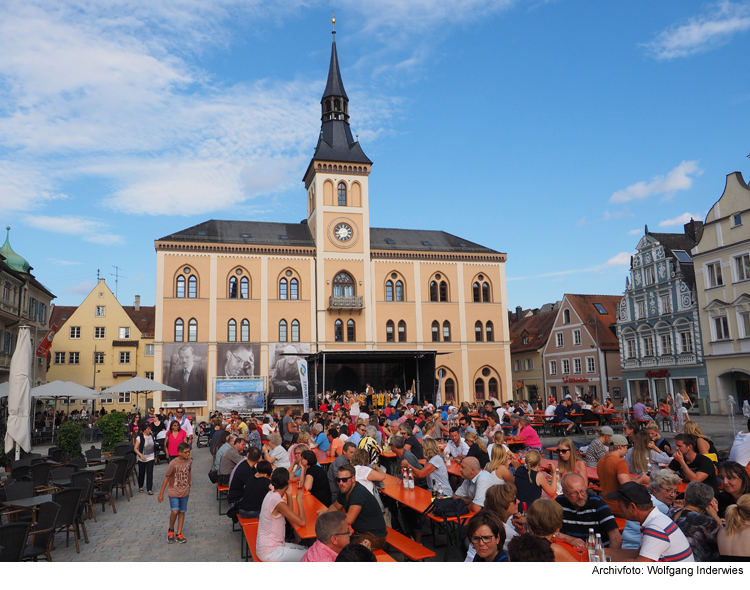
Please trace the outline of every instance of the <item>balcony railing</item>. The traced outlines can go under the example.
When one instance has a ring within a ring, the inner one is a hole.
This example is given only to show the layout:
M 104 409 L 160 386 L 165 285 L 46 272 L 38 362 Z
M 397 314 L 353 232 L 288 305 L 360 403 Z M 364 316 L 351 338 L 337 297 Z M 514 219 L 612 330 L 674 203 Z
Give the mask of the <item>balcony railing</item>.
M 329 296 L 329 309 L 361 309 L 363 306 L 363 296 Z
M 693 353 L 684 353 L 677 356 L 676 363 L 678 365 L 683 365 L 696 364 L 697 360 L 696 359 L 696 355 Z
M 626 359 L 624 364 L 624 368 L 628 369 L 633 368 L 638 368 L 640 363 L 638 359 Z
M 650 367 L 657 366 L 657 359 L 654 357 L 646 357 L 641 360 L 641 366 L 646 367 Z
M 672 355 L 663 355 L 658 358 L 658 365 L 661 366 L 670 366 L 675 364 L 675 357 Z

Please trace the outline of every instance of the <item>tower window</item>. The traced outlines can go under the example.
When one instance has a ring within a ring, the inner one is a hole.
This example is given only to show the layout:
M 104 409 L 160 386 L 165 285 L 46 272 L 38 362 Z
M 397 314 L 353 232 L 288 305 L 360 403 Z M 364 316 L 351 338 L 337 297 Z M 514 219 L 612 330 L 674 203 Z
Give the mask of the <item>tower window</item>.
M 399 342 L 405 342 L 406 340 L 406 324 L 404 320 L 400 320 L 398 326 L 398 338 Z
M 353 297 L 355 294 L 354 281 L 350 275 L 344 271 L 335 276 L 333 283 L 333 295 L 336 297 Z
M 236 342 L 237 338 L 237 332 L 236 328 L 237 328 L 236 322 L 234 319 L 230 319 L 228 323 L 228 333 L 227 342 Z
M 290 280 L 290 299 L 293 300 L 298 300 L 299 294 L 298 286 L 298 282 L 296 278 L 294 278 Z
M 437 321 L 433 321 L 431 326 L 432 336 L 432 341 L 434 342 L 438 342 L 440 341 L 439 324 Z
M 390 279 L 386 283 L 386 301 L 391 303 L 394 299 L 393 298 L 393 283 Z
M 189 320 L 188 327 L 188 342 L 197 342 L 198 336 L 198 326 L 197 322 L 194 318 Z
M 450 324 L 447 320 L 443 322 L 443 341 L 446 342 L 451 342 Z
M 402 281 L 398 280 L 395 285 L 396 289 L 395 296 L 395 301 L 400 302 L 404 301 L 403 289 L 403 285 Z
M 284 300 L 288 299 L 288 283 L 286 279 L 282 278 L 279 283 L 279 299 Z
M 437 302 L 438 300 L 438 289 L 437 282 L 435 281 L 431 281 L 430 284 L 430 301 L 433 302 Z
M 447 284 L 445 281 L 441 281 L 440 284 L 440 301 L 443 302 L 448 301 L 448 293 Z
M 300 342 L 300 326 L 299 321 L 295 319 L 291 322 L 292 342 Z
M 249 330 L 250 328 L 248 319 L 243 319 L 241 323 L 241 342 L 249 342 Z
M 343 181 L 338 184 L 338 206 L 347 206 L 347 192 L 346 185 Z
M 183 319 L 179 318 L 175 320 L 174 337 L 174 342 L 184 342 L 184 324 Z
M 486 322 L 486 341 L 488 342 L 492 342 L 494 338 L 493 333 L 493 325 L 491 321 Z
M 242 277 L 240 281 L 240 297 L 243 299 L 249 299 L 249 279 L 246 277 Z
M 234 299 L 238 298 L 238 281 L 236 277 L 232 276 L 229 281 L 229 298 Z
M 478 343 L 483 341 L 483 327 L 481 321 L 477 321 L 475 324 L 475 339 Z

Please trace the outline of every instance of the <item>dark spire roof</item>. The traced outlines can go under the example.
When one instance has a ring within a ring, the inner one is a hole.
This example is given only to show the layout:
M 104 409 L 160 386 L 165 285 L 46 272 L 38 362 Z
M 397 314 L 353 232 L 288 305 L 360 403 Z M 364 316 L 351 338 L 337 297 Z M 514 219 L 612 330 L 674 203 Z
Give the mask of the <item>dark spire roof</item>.
M 335 96 L 342 97 L 348 100 L 348 97 L 345 91 L 339 68 L 335 38 L 335 31 L 332 46 L 331 56 L 327 84 L 322 99 Z

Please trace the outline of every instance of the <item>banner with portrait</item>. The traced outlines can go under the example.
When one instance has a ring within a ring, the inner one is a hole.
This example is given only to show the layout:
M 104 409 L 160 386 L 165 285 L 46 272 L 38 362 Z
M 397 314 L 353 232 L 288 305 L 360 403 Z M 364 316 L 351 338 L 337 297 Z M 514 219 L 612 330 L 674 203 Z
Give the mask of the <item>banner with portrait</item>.
M 260 358 L 260 343 L 234 343 L 221 343 L 217 344 L 217 364 L 216 377 L 251 377 L 261 375 L 259 364 Z
M 274 405 L 302 405 L 304 401 L 301 377 L 297 360 L 299 354 L 310 354 L 310 343 L 275 343 L 269 345 L 269 406 Z
M 179 391 L 164 391 L 162 397 L 162 405 L 166 407 L 175 407 L 182 403 L 185 407 L 196 407 L 207 406 L 207 389 L 208 385 L 207 374 L 207 355 L 208 347 L 206 343 L 164 343 L 163 348 L 163 374 L 162 381 L 168 385 L 177 389 Z

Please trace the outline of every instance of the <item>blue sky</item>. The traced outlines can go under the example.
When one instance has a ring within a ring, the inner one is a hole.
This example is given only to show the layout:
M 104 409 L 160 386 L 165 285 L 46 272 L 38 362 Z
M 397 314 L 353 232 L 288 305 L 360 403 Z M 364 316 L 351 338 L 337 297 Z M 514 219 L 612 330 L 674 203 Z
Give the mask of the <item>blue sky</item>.
M 333 4 L 308 0 L 272 2 L 229 0 L 9 0 L 0 4 L 0 226 L 10 225 L 12 247 L 31 262 L 35 275 L 57 295 L 56 304 L 77 305 L 94 285 L 98 268 L 114 290 L 114 266 L 120 267 L 119 298 L 126 305 L 139 293 L 145 306 L 154 304 L 155 262 L 153 240 L 211 218 L 298 222 L 307 215 L 301 177 L 313 152 L 319 129 L 319 105 L 329 62 L 331 9 L 336 9 L 339 56 L 350 105 L 352 127 L 374 165 L 369 185 L 372 226 L 441 229 L 507 253 L 508 306 L 536 307 L 571 293 L 621 294 L 631 254 L 646 223 L 652 231 L 679 231 L 691 215 L 700 220 L 722 193 L 726 174 L 739 169 L 750 180 L 749 108 L 750 2 L 676 1 L 587 2 L 568 0 L 343 0 Z

